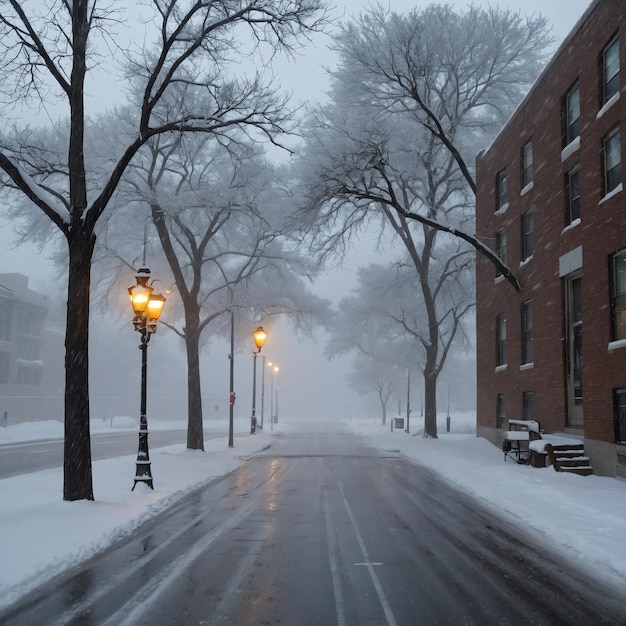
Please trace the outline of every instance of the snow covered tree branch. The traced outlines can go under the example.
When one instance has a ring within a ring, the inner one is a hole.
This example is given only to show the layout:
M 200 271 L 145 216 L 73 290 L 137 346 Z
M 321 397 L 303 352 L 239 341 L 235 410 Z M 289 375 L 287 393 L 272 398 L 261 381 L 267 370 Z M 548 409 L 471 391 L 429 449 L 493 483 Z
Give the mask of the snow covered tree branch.
M 0 168 L 25 197 L 32 201 L 63 234 L 68 246 L 68 293 L 66 347 L 64 500 L 93 499 L 89 426 L 88 351 L 91 264 L 96 240 L 96 226 L 107 208 L 130 164 L 152 137 L 189 132 L 228 135 L 231 130 L 247 129 L 251 138 L 280 144 L 280 136 L 289 130 L 290 113 L 286 99 L 259 79 L 226 79 L 228 67 L 243 55 L 269 50 L 270 56 L 281 52 L 292 53 L 327 22 L 325 0 L 262 0 L 206 2 L 202 0 L 154 0 L 141 5 L 117 3 L 102 6 L 95 0 L 48 0 L 36 3 L 8 0 L 0 5 L 0 106 L 6 114 L 29 105 L 39 112 L 51 103 L 63 103 L 66 139 L 62 172 L 54 181 L 30 167 L 26 153 L 10 149 L 12 138 L 0 132 Z M 86 92 L 97 87 L 99 66 L 119 76 L 124 73 L 128 105 L 120 108 L 119 143 L 103 142 L 113 149 L 113 156 L 100 161 L 97 168 L 90 170 L 90 152 L 99 150 L 86 109 Z M 130 23 L 137 29 L 133 34 L 139 45 L 116 43 Z M 52 203 L 45 191 L 64 202 Z

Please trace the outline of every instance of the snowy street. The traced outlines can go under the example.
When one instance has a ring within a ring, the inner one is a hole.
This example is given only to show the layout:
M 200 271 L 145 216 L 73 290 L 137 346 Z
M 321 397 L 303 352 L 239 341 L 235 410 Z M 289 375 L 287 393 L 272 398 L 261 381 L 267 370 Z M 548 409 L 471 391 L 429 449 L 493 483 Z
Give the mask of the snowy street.
M 0 479 L 25 473 L 62 466 L 63 460 L 63 439 L 52 439 L 43 441 L 25 442 L 3 445 L 0 457 Z M 92 435 L 91 442 L 92 460 L 98 460 L 133 453 L 137 448 L 137 434 L 131 431 L 104 433 Z M 158 430 L 153 432 L 150 443 L 152 448 L 161 447 L 184 441 L 187 433 L 182 430 L 162 431 Z
M 503 462 L 501 451 L 471 434 L 471 415 L 452 415 L 452 433 L 441 432 L 440 440 L 428 440 L 373 424 L 280 424 L 275 430 L 237 438 L 233 450 L 225 449 L 225 440 L 210 441 L 206 453 L 191 453 L 176 446 L 154 451 L 155 493 L 144 487 L 130 493 L 133 456 L 95 462 L 96 502 L 60 502 L 60 471 L 49 470 L 0 481 L 1 523 L 12 532 L 3 534 L 0 545 L 0 593 L 6 600 L 0 622 L 15 624 L 46 623 L 97 623 L 227 623 L 250 624 L 279 619 L 284 623 L 362 624 L 366 616 L 378 623 L 508 623 L 557 624 L 620 623 L 620 551 L 618 537 L 625 529 L 623 480 L 562 475 L 552 471 Z M 7 606 L 59 572 L 51 588 L 22 598 L 29 611 L 17 614 Z M 102 556 L 90 561 L 85 559 L 102 550 Z M 416 457 L 426 468 L 409 460 Z

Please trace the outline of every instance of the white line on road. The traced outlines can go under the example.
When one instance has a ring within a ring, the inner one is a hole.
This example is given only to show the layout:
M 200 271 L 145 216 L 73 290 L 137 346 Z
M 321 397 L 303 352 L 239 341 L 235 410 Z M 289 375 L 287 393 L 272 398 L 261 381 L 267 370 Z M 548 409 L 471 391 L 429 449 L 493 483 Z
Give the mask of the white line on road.
M 142 588 L 136 591 L 134 597 L 121 607 L 117 607 L 116 613 L 109 617 L 103 626 L 119 626 L 136 624 L 139 618 L 144 616 L 145 609 L 159 599 L 159 595 L 188 569 L 199 558 L 207 551 L 209 547 L 237 526 L 253 512 L 258 507 L 261 495 L 253 496 L 235 512 L 205 535 L 169 566 L 166 575 L 153 579 L 145 584 Z M 207 516 L 208 512 L 204 511 L 152 552 L 161 552 L 168 545 L 181 536 Z M 125 577 L 130 577 L 129 570 L 137 571 L 147 563 L 143 560 L 125 571 Z M 78 614 L 82 613 L 86 606 L 94 602 L 94 595 L 87 600 L 78 608 Z M 281 480 L 285 480 L 293 471 L 296 465 L 294 462 L 285 471 Z M 273 468 L 268 480 L 277 473 L 278 466 Z M 116 584 L 111 584 L 112 589 Z M 150 557 L 154 558 L 155 554 Z
M 327 532 L 327 540 L 331 574 L 334 592 L 338 626 L 345 626 L 346 622 L 345 617 L 345 612 L 343 596 L 339 572 L 337 554 L 338 554 L 335 529 L 328 501 L 325 494 L 324 500 L 325 516 L 325 521 Z
M 382 607 L 389 626 L 398 626 L 387 599 L 383 588 L 375 572 L 374 565 L 370 560 L 368 552 L 357 525 L 356 520 L 353 514 L 346 498 L 342 483 L 339 483 L 338 486 L 343 499 L 344 504 L 356 536 L 366 566 Z
M 130 626 L 137 623 L 140 617 L 145 617 L 146 607 L 159 598 L 161 593 L 177 579 L 199 558 L 205 553 L 208 548 L 228 532 L 237 526 L 258 507 L 258 499 L 251 499 L 238 510 L 216 527 L 182 555 L 171 565 L 166 574 L 152 579 L 134 594 L 133 598 L 123 606 L 118 608 L 117 612 L 106 621 L 104 626 Z

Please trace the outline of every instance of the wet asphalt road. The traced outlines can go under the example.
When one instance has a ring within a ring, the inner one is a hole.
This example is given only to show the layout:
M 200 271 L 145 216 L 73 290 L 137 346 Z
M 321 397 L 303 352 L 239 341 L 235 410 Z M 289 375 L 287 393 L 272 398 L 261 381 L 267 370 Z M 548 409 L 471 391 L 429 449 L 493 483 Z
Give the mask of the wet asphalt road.
M 63 439 L 0 444 L 0 479 L 41 470 L 63 466 Z M 92 434 L 91 439 L 92 461 L 118 456 L 137 453 L 138 445 L 138 436 L 137 431 Z M 186 444 L 186 429 L 178 430 L 158 430 L 150 431 L 149 438 L 150 449 L 177 443 Z
M 45 624 L 148 624 L 152 625 L 205 624 L 306 626 L 311 625 L 530 625 L 625 624 L 624 596 L 591 579 L 519 529 L 438 479 L 426 469 L 407 462 L 393 452 L 381 454 L 338 427 L 325 424 L 313 430 L 279 433 L 271 448 L 247 461 L 242 467 L 198 491 L 98 557 L 52 581 L 0 616 L 2 625 Z

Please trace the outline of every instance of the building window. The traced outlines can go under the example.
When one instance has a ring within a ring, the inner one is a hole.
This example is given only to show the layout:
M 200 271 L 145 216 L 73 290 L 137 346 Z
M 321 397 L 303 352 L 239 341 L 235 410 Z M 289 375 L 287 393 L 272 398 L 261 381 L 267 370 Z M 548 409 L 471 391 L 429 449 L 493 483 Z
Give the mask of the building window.
M 619 72 L 620 68 L 619 51 L 619 42 L 616 36 L 603 51 L 601 59 L 602 81 L 602 104 L 606 103 L 612 96 L 619 92 Z
M 533 392 L 527 392 L 523 392 L 522 403 L 522 414 L 524 420 L 534 420 L 534 396 Z
M 521 304 L 521 332 L 522 364 L 533 363 L 534 359 L 533 338 L 533 308 L 532 301 L 529 300 Z
M 581 217 L 580 206 L 580 169 L 578 167 L 567 173 L 566 178 L 567 204 L 566 219 L 566 223 L 570 224 Z
M 507 355 L 506 352 L 506 318 L 504 314 L 500 314 L 496 316 L 496 366 L 501 366 L 506 364 Z
M 622 388 L 620 389 L 615 389 L 614 394 L 614 408 L 615 430 L 615 440 L 619 443 L 626 443 L 626 389 Z
M 522 148 L 521 155 L 521 175 L 522 189 L 533 182 L 533 159 L 532 142 L 528 141 Z
M 580 92 L 578 82 L 567 92 L 563 104 L 564 132 L 565 145 L 569 144 L 580 135 Z
M 612 256 L 612 297 L 611 306 L 613 322 L 613 339 L 616 340 L 626 339 L 626 249 Z
M 621 150 L 620 133 L 619 129 L 615 129 L 608 134 L 603 140 L 602 154 L 603 162 L 604 186 L 604 193 L 605 195 L 615 189 L 622 182 L 621 173 Z
M 508 427 L 506 415 L 506 409 L 505 394 L 501 393 L 498 393 L 497 396 L 496 411 L 497 421 L 497 428 L 503 428 Z M 625 400 L 626 403 L 626 397 Z
M 20 303 L 16 308 L 16 326 L 15 335 L 16 357 L 28 361 L 40 360 L 40 356 L 44 323 L 46 312 L 44 309 Z
M 14 301 L 4 297 L 0 297 L 0 340 L 7 341 L 11 341 L 12 322 L 14 305 Z
M 533 220 L 533 211 L 530 209 L 522 214 L 520 219 L 521 235 L 521 245 L 522 261 L 527 260 L 534 252 L 534 243 Z
M 5 384 L 9 382 L 10 355 L 9 353 L 5 352 L 0 352 L 0 382 Z
M 500 259 L 504 265 L 507 265 L 507 236 L 505 230 L 501 230 L 496 233 L 496 254 Z M 500 276 L 502 273 L 499 267 L 496 271 L 496 276 Z
M 496 176 L 496 211 L 505 208 L 508 202 L 507 185 L 507 178 L 506 169 L 502 169 Z
M 17 324 L 16 333 L 36 337 L 42 336 L 46 311 L 40 308 L 20 303 L 17 308 L 16 315 Z
M 573 427 L 582 427 L 582 408 L 583 398 L 582 335 L 583 327 L 582 304 L 582 280 L 579 272 L 565 277 L 564 284 L 564 294 L 566 329 L 566 351 L 568 407 L 568 426 Z
M 20 385 L 39 385 L 41 382 L 42 372 L 40 367 L 22 366 L 17 366 L 16 383 Z

